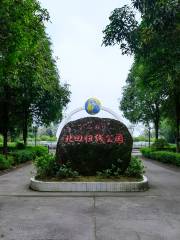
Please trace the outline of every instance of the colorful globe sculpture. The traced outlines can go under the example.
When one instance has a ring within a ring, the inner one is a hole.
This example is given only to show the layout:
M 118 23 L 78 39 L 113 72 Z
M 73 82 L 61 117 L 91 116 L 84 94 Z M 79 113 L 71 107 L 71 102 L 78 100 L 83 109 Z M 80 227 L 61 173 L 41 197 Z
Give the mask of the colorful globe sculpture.
M 95 98 L 91 98 L 87 100 L 85 104 L 85 109 L 88 114 L 93 115 L 94 115 L 100 112 L 101 108 L 101 104 L 99 100 Z

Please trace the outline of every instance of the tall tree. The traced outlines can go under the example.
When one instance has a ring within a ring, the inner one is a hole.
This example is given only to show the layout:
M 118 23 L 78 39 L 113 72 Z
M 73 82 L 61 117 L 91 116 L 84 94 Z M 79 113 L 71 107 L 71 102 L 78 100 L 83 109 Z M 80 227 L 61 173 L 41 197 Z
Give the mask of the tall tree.
M 143 64 L 135 61 L 135 62 L 130 72 L 126 81 L 126 85 L 124 88 L 123 93 L 123 97 L 120 103 L 120 108 L 123 112 L 125 117 L 129 120 L 134 123 L 142 122 L 143 123 L 147 126 L 149 126 L 151 122 L 154 124 L 155 129 L 155 133 L 156 139 L 158 139 L 159 133 L 159 128 L 160 120 L 162 109 L 163 104 L 165 100 L 166 95 L 162 94 L 164 93 L 159 94 L 158 87 L 156 92 L 152 87 L 148 85 L 144 85 L 144 78 L 146 78 L 146 72 L 144 68 Z
M 7 138 L 8 132 L 11 128 L 18 127 L 23 129 L 23 136 L 25 144 L 27 140 L 27 127 L 32 121 L 33 117 L 36 113 L 36 119 L 41 119 L 41 123 L 46 123 L 61 118 L 63 108 L 69 100 L 69 91 L 66 86 L 59 85 L 59 77 L 55 62 L 52 56 L 51 43 L 45 32 L 45 27 L 44 22 L 49 20 L 49 15 L 47 11 L 41 7 L 38 1 L 34 0 L 2 0 L 0 4 L 0 19 L 1 23 L 0 34 L 0 103 L 1 110 L 0 117 L 0 130 L 4 138 L 4 153 L 7 153 Z M 46 106 L 41 103 L 46 101 Z
M 117 44 L 120 46 L 123 54 L 135 54 L 136 58 L 141 59 L 144 61 L 150 70 L 151 75 L 145 83 L 150 85 L 157 84 L 152 76 L 156 74 L 156 81 L 158 81 L 159 93 L 162 91 L 167 93 L 166 104 L 171 105 L 171 111 L 167 110 L 167 115 L 172 116 L 172 112 L 174 112 L 174 116 L 176 120 L 176 137 L 177 151 L 180 150 L 179 142 L 180 140 L 179 130 L 180 120 L 180 96 L 179 59 L 178 52 L 179 54 L 180 32 L 179 23 L 180 17 L 178 0 L 132 0 L 133 9 L 126 5 L 120 9 L 115 9 L 110 17 L 110 23 L 104 31 L 104 36 L 103 43 L 105 46 Z M 135 18 L 135 10 L 139 11 L 141 15 L 141 22 L 138 23 Z

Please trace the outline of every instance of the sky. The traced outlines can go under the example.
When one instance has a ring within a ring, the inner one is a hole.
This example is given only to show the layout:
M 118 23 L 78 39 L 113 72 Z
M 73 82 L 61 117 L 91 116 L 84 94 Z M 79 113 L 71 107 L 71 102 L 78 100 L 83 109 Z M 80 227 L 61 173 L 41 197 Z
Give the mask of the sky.
M 47 24 L 47 32 L 51 39 L 54 56 L 59 57 L 57 62 L 62 84 L 66 83 L 70 84 L 71 100 L 65 112 L 66 115 L 73 110 L 84 105 L 86 100 L 91 97 L 96 97 L 101 101 L 102 105 L 111 109 L 119 115 L 123 122 L 128 123 L 123 117 L 122 113 L 119 109 L 119 100 L 122 96 L 123 87 L 133 61 L 133 57 L 122 55 L 118 46 L 108 47 L 101 46 L 103 37 L 103 30 L 109 22 L 110 13 L 115 9 L 129 3 L 129 0 L 93 0 L 89 1 L 79 0 L 41 0 L 41 5 L 49 11 L 51 22 Z M 103 112 L 98 116 L 105 117 L 110 117 L 108 113 Z M 86 113 L 80 113 L 80 115 L 77 114 L 76 118 L 83 116 L 86 116 Z

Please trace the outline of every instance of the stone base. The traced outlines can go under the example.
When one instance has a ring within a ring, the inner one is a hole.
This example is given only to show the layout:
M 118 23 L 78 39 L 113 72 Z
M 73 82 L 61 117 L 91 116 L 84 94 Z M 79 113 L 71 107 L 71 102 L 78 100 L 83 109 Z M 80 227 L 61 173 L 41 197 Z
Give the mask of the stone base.
M 36 180 L 35 180 L 34 176 L 30 181 L 30 188 L 37 191 L 46 192 L 135 192 L 146 191 L 148 188 L 148 180 L 146 176 L 143 176 L 143 180 L 139 182 L 47 182 Z

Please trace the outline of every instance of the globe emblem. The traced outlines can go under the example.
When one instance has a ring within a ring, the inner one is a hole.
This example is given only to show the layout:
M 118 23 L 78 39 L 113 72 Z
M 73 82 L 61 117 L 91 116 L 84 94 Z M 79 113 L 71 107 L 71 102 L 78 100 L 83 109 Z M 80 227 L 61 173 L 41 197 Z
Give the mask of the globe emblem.
M 88 114 L 93 115 L 94 115 L 100 112 L 101 108 L 101 103 L 98 99 L 94 98 L 91 98 L 87 100 L 85 104 L 85 109 Z

